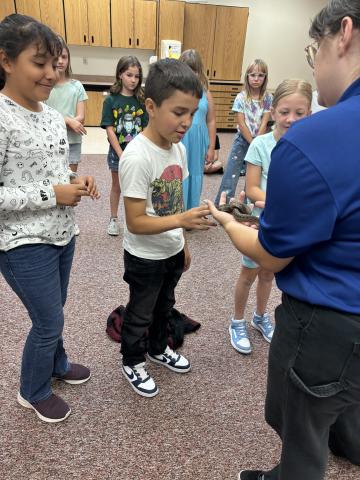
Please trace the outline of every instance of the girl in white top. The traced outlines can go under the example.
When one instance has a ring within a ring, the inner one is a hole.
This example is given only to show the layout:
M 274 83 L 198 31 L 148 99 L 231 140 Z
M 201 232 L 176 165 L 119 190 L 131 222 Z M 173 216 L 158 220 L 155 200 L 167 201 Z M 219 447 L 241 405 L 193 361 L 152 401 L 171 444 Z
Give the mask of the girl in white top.
M 275 123 L 274 130 L 264 135 L 257 136 L 250 145 L 245 158 L 247 163 L 246 184 L 246 195 L 252 202 L 265 201 L 267 177 L 271 159 L 271 153 L 277 142 L 286 132 L 294 122 L 310 114 L 311 110 L 312 90 L 311 86 L 307 81 L 290 79 L 282 82 L 275 91 L 272 103 L 271 114 Z M 252 326 L 260 332 L 266 341 L 271 342 L 273 331 L 273 326 L 270 320 L 270 316 L 266 312 L 267 303 L 270 295 L 274 274 L 260 267 L 248 257 L 243 256 L 241 272 L 235 288 L 235 312 L 229 327 L 231 343 L 234 348 L 241 353 L 247 354 L 251 352 L 251 346 L 247 331 L 244 315 L 250 289 L 257 276 L 258 278 L 256 297 L 256 309 L 251 322 Z M 261 209 L 257 208 L 252 212 L 259 217 Z
M 74 208 L 84 196 L 99 197 L 93 176 L 78 177 L 68 168 L 68 146 L 65 122 L 60 114 L 42 102 L 47 99 L 58 78 L 57 63 L 63 47 L 58 38 L 48 27 L 27 16 L 14 14 L 7 17 L 0 23 L 0 245 L 0 270 L 7 282 L 28 310 L 32 325 L 24 347 L 18 401 L 22 406 L 34 410 L 40 419 L 47 422 L 58 422 L 67 418 L 71 411 L 67 403 L 51 392 L 51 377 L 56 377 L 68 383 L 82 383 L 90 378 L 89 368 L 69 362 L 64 348 L 62 334 L 64 319 L 63 307 L 65 303 L 75 243 L 74 234 Z

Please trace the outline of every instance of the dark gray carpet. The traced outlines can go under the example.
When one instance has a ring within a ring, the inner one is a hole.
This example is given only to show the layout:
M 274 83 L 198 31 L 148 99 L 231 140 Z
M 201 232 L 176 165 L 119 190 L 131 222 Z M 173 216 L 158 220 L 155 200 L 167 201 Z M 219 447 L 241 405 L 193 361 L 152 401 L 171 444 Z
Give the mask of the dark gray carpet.
M 233 289 L 240 267 L 240 256 L 219 227 L 205 233 L 200 232 L 190 233 L 188 237 L 193 259 L 190 271 L 184 274 L 177 291 L 178 308 L 203 324 L 197 333 L 187 336 L 182 351 L 192 362 L 193 369 L 189 374 L 181 376 L 152 364 L 148 367 L 160 389 L 159 395 L 151 400 L 136 396 L 119 371 L 119 347 L 105 335 L 106 318 L 112 309 L 127 300 L 127 286 L 122 279 L 122 239 L 107 236 L 109 177 L 104 155 L 84 155 L 80 171 L 96 175 L 102 194 L 99 203 L 85 199 L 77 209 L 81 234 L 78 238 L 66 311 L 65 342 L 70 358 L 91 366 L 92 379 L 82 387 L 54 383 L 54 391 L 68 401 L 72 408 L 72 414 L 66 422 L 56 425 L 47 425 L 38 420 L 34 413 L 19 406 L 16 401 L 22 347 L 30 324 L 26 311 L 0 277 L 1 331 L 0 372 L 1 385 L 0 436 L 0 477 L 4 480 L 24 479 L 31 480 L 73 479 L 100 480 L 235 480 L 240 468 L 271 468 L 277 461 L 280 449 L 278 438 L 265 423 L 263 416 L 268 346 L 257 332 L 250 330 L 253 352 L 250 356 L 241 356 L 231 347 L 228 336 L 228 322 L 233 310 Z M 360 478 L 360 469 L 331 456 L 327 480 L 347 480 Z M 215 175 L 205 178 L 204 197 L 214 198 L 221 176 Z M 221 134 L 222 156 L 226 155 L 232 139 L 232 134 Z M 279 293 L 274 286 L 269 307 L 271 313 L 279 301 Z M 247 313 L 248 319 L 254 309 L 254 295 L 252 291 Z

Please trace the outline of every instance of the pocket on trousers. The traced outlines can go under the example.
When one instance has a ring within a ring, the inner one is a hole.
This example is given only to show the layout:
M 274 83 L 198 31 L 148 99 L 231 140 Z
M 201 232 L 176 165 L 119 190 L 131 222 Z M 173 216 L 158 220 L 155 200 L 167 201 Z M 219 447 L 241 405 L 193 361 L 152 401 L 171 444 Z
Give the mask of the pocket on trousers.
M 344 390 L 354 387 L 359 389 L 360 387 L 359 373 L 360 369 L 360 343 L 354 343 L 352 352 L 345 361 L 340 375 L 338 379 L 334 379 L 334 381 L 325 384 L 308 386 L 298 373 L 295 371 L 294 367 L 291 367 L 288 372 L 289 377 L 295 386 L 305 393 L 318 398 L 325 398 L 333 396 Z

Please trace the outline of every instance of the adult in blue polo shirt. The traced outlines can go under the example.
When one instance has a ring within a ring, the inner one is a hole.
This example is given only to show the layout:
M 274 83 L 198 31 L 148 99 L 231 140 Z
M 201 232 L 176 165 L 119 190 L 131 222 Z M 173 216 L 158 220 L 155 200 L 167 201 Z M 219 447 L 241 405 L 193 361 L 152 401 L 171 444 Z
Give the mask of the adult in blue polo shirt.
M 313 68 L 321 105 L 331 107 L 295 124 L 273 150 L 269 173 L 265 209 L 260 219 L 260 231 L 236 223 L 230 215 L 219 211 L 209 202 L 213 215 L 224 227 L 236 247 L 263 267 L 276 273 L 277 284 L 283 293 L 281 305 L 276 309 L 276 327 L 269 354 L 268 381 L 265 415 L 268 423 L 277 431 L 283 443 L 280 463 L 270 471 L 246 470 L 239 473 L 239 480 L 320 480 L 324 478 L 329 446 L 333 453 L 347 458 L 360 466 L 360 60 L 360 0 L 330 0 L 327 5 L 315 18 L 310 29 L 310 36 L 316 41 L 306 49 L 309 62 Z

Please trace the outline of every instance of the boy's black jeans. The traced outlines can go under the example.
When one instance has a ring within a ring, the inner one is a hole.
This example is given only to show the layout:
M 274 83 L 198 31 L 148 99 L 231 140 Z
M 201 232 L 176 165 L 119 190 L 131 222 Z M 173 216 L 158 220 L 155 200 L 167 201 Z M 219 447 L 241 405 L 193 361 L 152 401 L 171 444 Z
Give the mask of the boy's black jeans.
M 320 480 L 324 478 L 328 454 L 328 445 L 335 454 L 345 457 L 353 463 L 360 465 L 360 315 L 353 315 L 306 303 L 284 294 L 281 305 L 275 310 L 276 326 L 269 353 L 268 381 L 265 411 L 266 421 L 279 435 L 282 441 L 282 451 L 280 464 L 265 475 L 265 480 Z
M 122 337 L 121 350 L 124 365 L 132 366 L 145 361 L 146 352 L 156 355 L 163 353 L 167 345 L 167 327 L 171 310 L 175 303 L 175 288 L 182 274 L 184 267 L 184 250 L 174 256 L 163 260 L 149 260 L 137 257 L 124 250 L 124 264 L 125 268 L 124 279 L 129 285 L 130 293 L 130 298 L 125 310 L 122 328 Z

